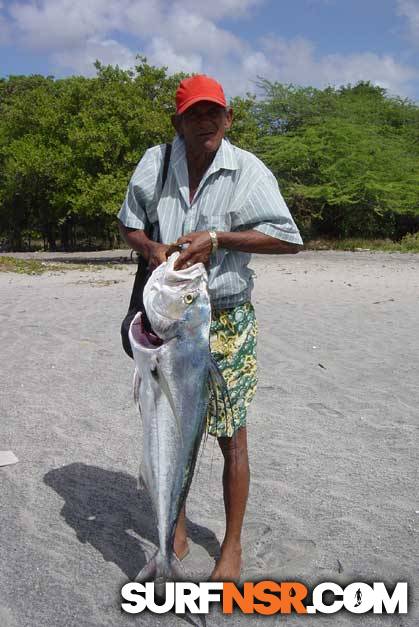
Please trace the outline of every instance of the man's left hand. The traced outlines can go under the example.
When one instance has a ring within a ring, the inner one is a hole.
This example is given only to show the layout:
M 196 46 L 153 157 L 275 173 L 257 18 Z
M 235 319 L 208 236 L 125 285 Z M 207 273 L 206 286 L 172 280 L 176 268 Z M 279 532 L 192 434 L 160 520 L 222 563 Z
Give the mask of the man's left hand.
M 197 231 L 181 237 L 176 241 L 175 245 L 188 244 L 187 248 L 182 251 L 175 264 L 173 269 L 178 270 L 186 268 L 198 263 L 208 264 L 212 250 L 212 241 L 208 231 Z

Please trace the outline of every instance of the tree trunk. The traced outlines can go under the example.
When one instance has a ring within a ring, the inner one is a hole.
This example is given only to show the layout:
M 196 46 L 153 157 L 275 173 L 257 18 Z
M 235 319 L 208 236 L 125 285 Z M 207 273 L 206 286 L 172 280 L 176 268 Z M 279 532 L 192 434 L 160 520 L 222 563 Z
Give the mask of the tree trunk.
M 49 222 L 46 226 L 45 233 L 48 243 L 48 247 L 50 251 L 56 251 L 56 243 L 54 229 L 53 225 Z
M 64 222 L 61 226 L 60 229 L 61 233 L 60 235 L 61 241 L 61 245 L 64 250 L 64 251 L 68 251 L 70 246 L 69 236 L 70 236 L 69 230 L 70 224 L 69 226 L 68 222 Z
M 11 251 L 19 251 L 23 250 L 23 247 L 22 234 L 20 230 L 13 230 L 10 239 Z

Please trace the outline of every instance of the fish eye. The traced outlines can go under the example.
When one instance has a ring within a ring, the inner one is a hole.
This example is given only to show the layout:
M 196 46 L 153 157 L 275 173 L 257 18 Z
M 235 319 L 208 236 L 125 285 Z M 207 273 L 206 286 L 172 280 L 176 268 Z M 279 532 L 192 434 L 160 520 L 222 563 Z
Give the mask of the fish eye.
M 194 300 L 194 295 L 191 293 L 184 295 L 184 300 L 185 304 L 191 304 Z

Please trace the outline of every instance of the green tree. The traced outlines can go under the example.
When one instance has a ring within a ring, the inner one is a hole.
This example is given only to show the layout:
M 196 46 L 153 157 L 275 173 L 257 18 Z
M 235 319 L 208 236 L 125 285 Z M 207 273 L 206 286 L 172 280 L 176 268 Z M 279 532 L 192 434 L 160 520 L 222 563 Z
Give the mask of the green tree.
M 359 235 L 396 237 L 402 235 L 410 228 L 417 228 L 419 213 L 419 148 L 417 140 L 419 109 L 409 101 L 387 97 L 385 90 L 367 83 L 343 87 L 338 90 L 327 89 L 323 91 L 266 83 L 267 99 L 258 105 L 257 114 L 265 132 L 258 144 L 258 152 L 277 176 L 286 198 L 306 234 L 319 233 L 342 237 Z
M 133 170 L 145 150 L 155 144 L 171 141 L 174 132 L 171 124 L 176 86 L 184 74 L 169 75 L 166 68 L 153 67 L 139 56 L 135 67 L 131 71 L 96 63 L 97 75 L 93 78 L 75 76 L 63 79 L 39 76 L 13 76 L 0 80 L 0 234 L 14 249 L 23 247 L 27 238 L 37 232 L 52 250 L 58 241 L 66 248 L 99 239 L 111 245 L 117 236 L 115 215 Z M 419 108 L 409 100 L 388 96 L 384 90 L 367 82 L 322 90 L 263 81 L 259 82 L 265 93 L 260 100 L 250 95 L 231 99 L 236 118 L 229 135 L 233 143 L 260 155 L 277 176 L 282 190 L 305 233 L 322 233 L 336 236 L 361 235 L 396 237 L 417 229 L 419 224 Z
M 65 246 L 75 243 L 75 233 L 82 231 L 112 241 L 112 232 L 116 232 L 115 214 L 132 171 L 144 151 L 152 145 L 170 140 L 173 134 L 170 119 L 173 107 L 175 89 L 182 75 L 168 76 L 165 68 L 154 68 L 141 59 L 133 71 L 125 71 L 120 68 L 96 64 L 97 76 L 92 79 L 76 77 L 54 81 L 51 77 L 12 77 L 0 83 L 0 183 L 1 195 L 0 228 L 14 247 L 21 247 L 23 230 L 30 228 L 39 230 L 51 249 L 55 248 L 57 233 Z

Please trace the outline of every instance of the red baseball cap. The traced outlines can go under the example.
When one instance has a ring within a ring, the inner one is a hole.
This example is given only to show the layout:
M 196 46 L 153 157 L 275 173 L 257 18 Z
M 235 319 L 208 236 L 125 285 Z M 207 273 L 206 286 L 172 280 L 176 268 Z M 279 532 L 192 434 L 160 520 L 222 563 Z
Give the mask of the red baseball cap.
M 176 113 L 181 114 L 194 104 L 200 101 L 209 101 L 217 103 L 221 106 L 226 107 L 227 105 L 222 86 L 214 79 L 205 75 L 195 75 L 181 81 L 176 92 Z

